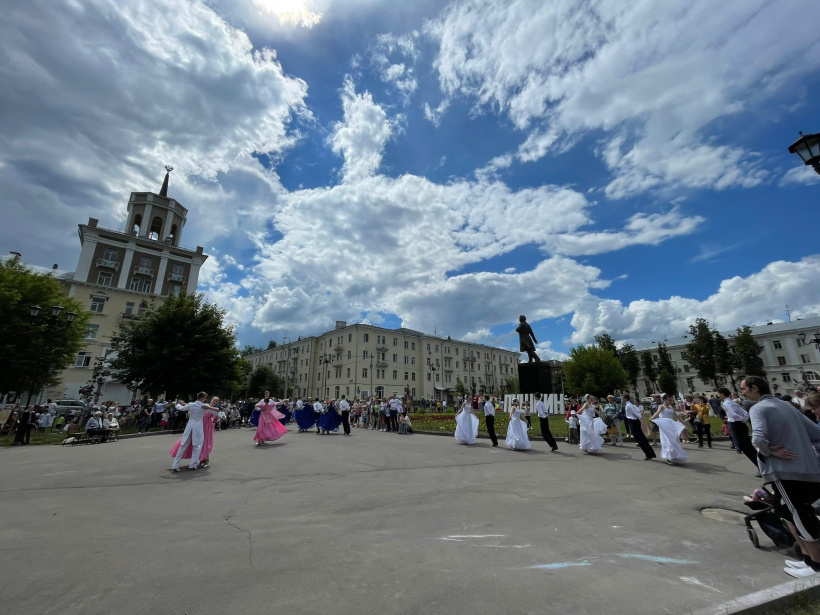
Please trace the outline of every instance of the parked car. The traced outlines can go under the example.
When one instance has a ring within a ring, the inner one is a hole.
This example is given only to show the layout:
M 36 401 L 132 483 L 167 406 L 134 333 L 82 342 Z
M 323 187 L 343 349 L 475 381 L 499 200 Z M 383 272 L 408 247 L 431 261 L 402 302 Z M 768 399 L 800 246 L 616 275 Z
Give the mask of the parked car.
M 56 407 L 56 415 L 71 416 L 80 415 L 88 408 L 88 404 L 81 400 L 55 400 Z

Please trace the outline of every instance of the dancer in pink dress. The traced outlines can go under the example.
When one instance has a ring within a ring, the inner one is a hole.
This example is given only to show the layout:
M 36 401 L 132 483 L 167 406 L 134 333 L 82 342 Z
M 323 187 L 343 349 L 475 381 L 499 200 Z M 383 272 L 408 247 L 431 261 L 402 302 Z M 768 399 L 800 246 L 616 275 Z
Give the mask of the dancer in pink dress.
M 215 430 L 214 423 L 214 415 L 206 412 L 202 420 L 204 438 L 200 454 L 199 468 L 207 468 L 209 465 L 209 459 L 214 443 L 214 434 Z M 182 459 L 190 459 L 192 455 L 193 445 L 191 442 L 183 455 Z M 181 437 L 172 448 L 170 452 L 170 456 L 175 457 L 181 444 Z M 219 397 L 213 397 L 210 404 L 215 407 L 219 402 Z M 181 408 L 185 404 L 177 404 L 177 409 Z
M 261 410 L 258 425 L 254 438 L 257 446 L 261 446 L 268 441 L 275 441 L 287 433 L 287 429 L 279 420 L 285 416 L 276 409 L 276 402 L 270 398 L 269 392 L 265 391 L 265 396 L 256 406 Z

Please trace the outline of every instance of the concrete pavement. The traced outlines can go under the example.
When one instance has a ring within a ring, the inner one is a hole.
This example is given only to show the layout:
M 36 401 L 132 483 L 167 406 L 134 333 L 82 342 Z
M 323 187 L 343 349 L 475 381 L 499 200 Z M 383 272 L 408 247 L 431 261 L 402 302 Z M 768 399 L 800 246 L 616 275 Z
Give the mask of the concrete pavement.
M 706 506 L 744 511 L 741 498 L 759 484 L 750 461 L 719 442 L 712 450 L 689 447 L 690 463 L 677 467 L 647 461 L 633 444 L 588 456 L 560 441 L 558 454 L 536 440 L 531 452 L 513 452 L 482 439 L 474 446 L 458 445 L 453 438 L 419 435 L 406 436 L 354 429 L 353 436 L 302 434 L 291 431 L 277 443 L 255 449 L 249 429 L 218 432 L 210 469 L 170 474 L 172 436 L 128 439 L 117 443 L 77 447 L 38 446 L 0 449 L 0 549 L 4 582 L 3 613 L 117 614 L 352 613 L 589 613 L 594 615 L 688 613 L 788 581 L 782 570 L 785 556 L 760 532 L 762 549 L 753 549 L 742 526 L 713 520 L 699 513 Z

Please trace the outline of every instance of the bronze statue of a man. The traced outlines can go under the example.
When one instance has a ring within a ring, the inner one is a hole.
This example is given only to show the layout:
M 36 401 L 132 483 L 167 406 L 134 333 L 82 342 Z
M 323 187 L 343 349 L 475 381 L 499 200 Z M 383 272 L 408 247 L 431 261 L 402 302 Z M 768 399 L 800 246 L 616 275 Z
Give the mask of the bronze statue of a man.
M 516 331 L 519 335 L 520 345 L 520 352 L 526 352 L 528 356 L 528 363 L 541 361 L 535 351 L 535 344 L 538 344 L 531 327 L 526 321 L 526 317 L 523 315 L 519 315 L 519 325 L 516 329 Z

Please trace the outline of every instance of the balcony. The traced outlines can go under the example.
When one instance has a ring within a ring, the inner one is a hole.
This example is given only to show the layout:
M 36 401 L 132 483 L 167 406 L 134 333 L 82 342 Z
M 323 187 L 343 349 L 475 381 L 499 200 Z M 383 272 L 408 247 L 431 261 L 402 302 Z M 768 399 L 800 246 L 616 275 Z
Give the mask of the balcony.
M 376 362 L 376 366 L 381 368 L 386 367 L 388 366 L 388 362 L 383 360 L 377 360 Z
M 443 356 L 446 357 L 453 357 L 453 355 L 452 351 L 448 350 L 444 350 L 443 352 Z
M 130 313 L 132 314 L 121 313 L 119 317 L 121 320 L 136 321 L 141 319 L 141 314 L 136 314 Z
M 387 347 L 386 343 L 379 343 L 378 345 L 377 343 L 376 349 L 382 351 L 387 351 L 388 349 L 388 345 Z
M 99 268 L 109 268 L 119 272 L 120 266 L 119 261 L 115 260 L 111 260 L 103 258 L 98 258 L 96 261 L 96 266 Z
M 187 278 L 184 274 L 176 273 L 171 272 L 167 274 L 166 279 L 167 281 L 171 281 L 183 283 L 187 283 Z M 153 269 L 151 274 L 153 274 Z
M 333 349 L 334 352 L 342 352 L 343 350 L 343 346 L 339 344 L 337 344 Z
M 133 274 L 138 275 L 154 276 L 154 269 L 150 267 L 136 266 L 133 269 Z

